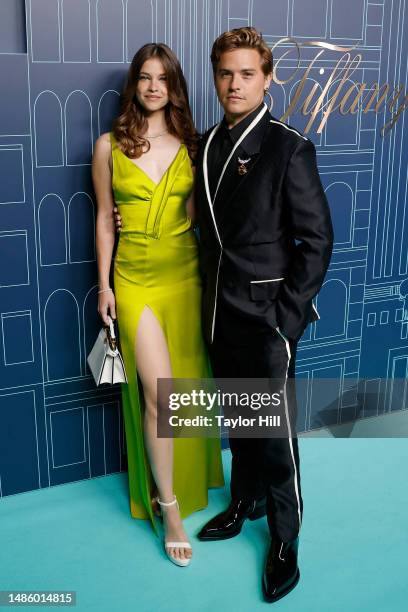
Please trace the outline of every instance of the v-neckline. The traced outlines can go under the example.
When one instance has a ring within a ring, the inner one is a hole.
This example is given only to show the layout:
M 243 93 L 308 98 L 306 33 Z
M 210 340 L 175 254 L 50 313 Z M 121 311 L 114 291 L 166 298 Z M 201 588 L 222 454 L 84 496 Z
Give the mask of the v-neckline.
M 149 179 L 149 180 L 156 188 L 160 185 L 164 178 L 171 168 L 175 162 L 179 155 L 181 150 L 184 145 L 185 144 L 181 143 L 173 159 L 162 176 L 159 182 L 157 183 L 137 164 L 132 161 L 128 156 L 124 154 L 122 150 L 118 147 L 119 150 L 122 154 L 130 163 L 133 166 L 138 170 L 143 173 L 145 177 Z

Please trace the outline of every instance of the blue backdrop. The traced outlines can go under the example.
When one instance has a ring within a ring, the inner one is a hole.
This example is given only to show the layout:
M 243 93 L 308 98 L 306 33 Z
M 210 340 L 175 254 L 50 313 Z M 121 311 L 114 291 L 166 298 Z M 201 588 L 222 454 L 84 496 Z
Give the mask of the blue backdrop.
M 349 82 L 402 84 L 407 91 L 407 17 L 404 0 L 151 0 L 26 0 L 2 0 L 0 11 L 0 371 L 0 492 L 2 496 L 126 469 L 126 450 L 119 389 L 96 389 L 85 362 L 98 330 L 95 243 L 95 201 L 89 171 L 94 142 L 101 132 L 110 130 L 125 72 L 136 50 L 147 41 L 165 41 L 179 55 L 188 82 L 193 113 L 198 129 L 202 132 L 223 116 L 213 90 L 209 56 L 212 42 L 221 31 L 250 24 L 259 28 L 271 46 L 282 37 L 293 36 L 299 42 L 321 40 L 344 46 L 355 46 L 364 58 Z M 406 381 L 397 391 L 389 384 L 380 402 L 364 407 L 360 417 L 400 408 L 405 399 L 408 362 L 407 323 L 403 321 L 404 298 L 408 292 L 408 240 L 406 212 L 408 145 L 404 114 L 388 137 L 382 138 L 379 130 L 386 121 L 386 113 L 358 112 L 353 115 L 334 114 L 321 136 L 312 130 L 309 135 L 317 146 L 319 167 L 331 208 L 335 230 L 335 247 L 328 275 L 316 302 L 321 319 L 308 328 L 299 346 L 297 373 L 307 379 L 307 390 L 300 402 L 299 430 L 315 428 L 319 402 L 314 399 L 314 381 L 325 375 L 338 380 L 336 418 L 341 423 L 356 413 L 355 378 L 364 379 L 366 393 L 376 392 L 393 376 Z M 323 88 L 339 56 L 328 52 L 313 66 L 308 83 Z M 296 78 L 285 86 L 273 85 L 274 116 L 282 116 L 294 94 Z M 303 131 L 308 120 L 298 111 L 288 122 Z M 317 50 L 307 49 L 301 64 L 305 68 Z M 293 59 L 282 64 L 281 75 L 292 73 Z

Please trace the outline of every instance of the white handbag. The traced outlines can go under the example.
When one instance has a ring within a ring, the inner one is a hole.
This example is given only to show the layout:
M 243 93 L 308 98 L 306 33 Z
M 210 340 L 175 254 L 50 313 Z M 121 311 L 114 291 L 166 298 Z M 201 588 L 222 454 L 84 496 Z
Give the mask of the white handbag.
M 106 384 L 127 383 L 128 381 L 122 357 L 117 346 L 117 341 L 114 328 L 113 320 L 109 316 L 109 326 L 103 326 L 98 335 L 95 343 L 87 359 L 88 364 L 93 375 L 96 385 Z

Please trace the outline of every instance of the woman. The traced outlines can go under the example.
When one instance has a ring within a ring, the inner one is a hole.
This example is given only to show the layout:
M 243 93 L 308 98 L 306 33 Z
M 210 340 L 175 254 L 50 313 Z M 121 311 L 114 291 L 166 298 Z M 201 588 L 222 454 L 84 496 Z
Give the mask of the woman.
M 133 58 L 123 92 L 121 113 L 114 123 L 112 132 L 103 134 L 96 140 L 92 172 L 98 207 L 96 240 L 99 280 L 99 312 L 105 324 L 117 314 L 120 343 L 128 377 L 128 385 L 121 385 L 127 445 L 131 513 L 133 517 L 150 519 L 155 530 L 153 496 L 157 491 L 165 532 L 165 549 L 169 559 L 178 565 L 188 565 L 193 552 L 180 520 L 208 504 L 208 487 L 223 486 L 220 440 L 215 438 L 157 438 L 158 403 L 156 386 L 158 378 L 205 378 L 210 376 L 208 361 L 201 333 L 201 286 L 198 267 L 198 249 L 192 226 L 193 209 L 192 190 L 194 179 L 192 165 L 197 146 L 197 133 L 194 127 L 188 101 L 187 86 L 177 58 L 166 44 L 143 45 Z M 115 236 L 113 209 L 116 204 L 124 221 L 114 261 L 114 291 L 108 286 Z M 138 378 L 144 393 L 139 395 Z

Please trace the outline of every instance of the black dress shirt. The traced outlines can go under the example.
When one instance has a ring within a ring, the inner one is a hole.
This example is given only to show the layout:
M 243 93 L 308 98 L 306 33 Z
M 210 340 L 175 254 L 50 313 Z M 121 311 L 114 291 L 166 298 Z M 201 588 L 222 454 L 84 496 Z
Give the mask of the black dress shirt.
M 258 107 L 233 127 L 229 129 L 225 115 L 210 145 L 208 153 L 208 161 L 209 183 L 211 197 L 214 198 L 215 190 L 224 165 L 235 144 L 243 133 L 263 107 L 264 101 Z M 251 146 L 248 146 L 250 137 L 252 142 L 254 138 L 262 138 L 262 133 L 253 130 L 236 150 L 233 157 L 230 162 L 231 166 L 238 169 L 238 157 L 248 159 L 251 152 Z M 236 172 L 237 180 L 241 176 Z M 248 163 L 245 167 L 249 167 Z

